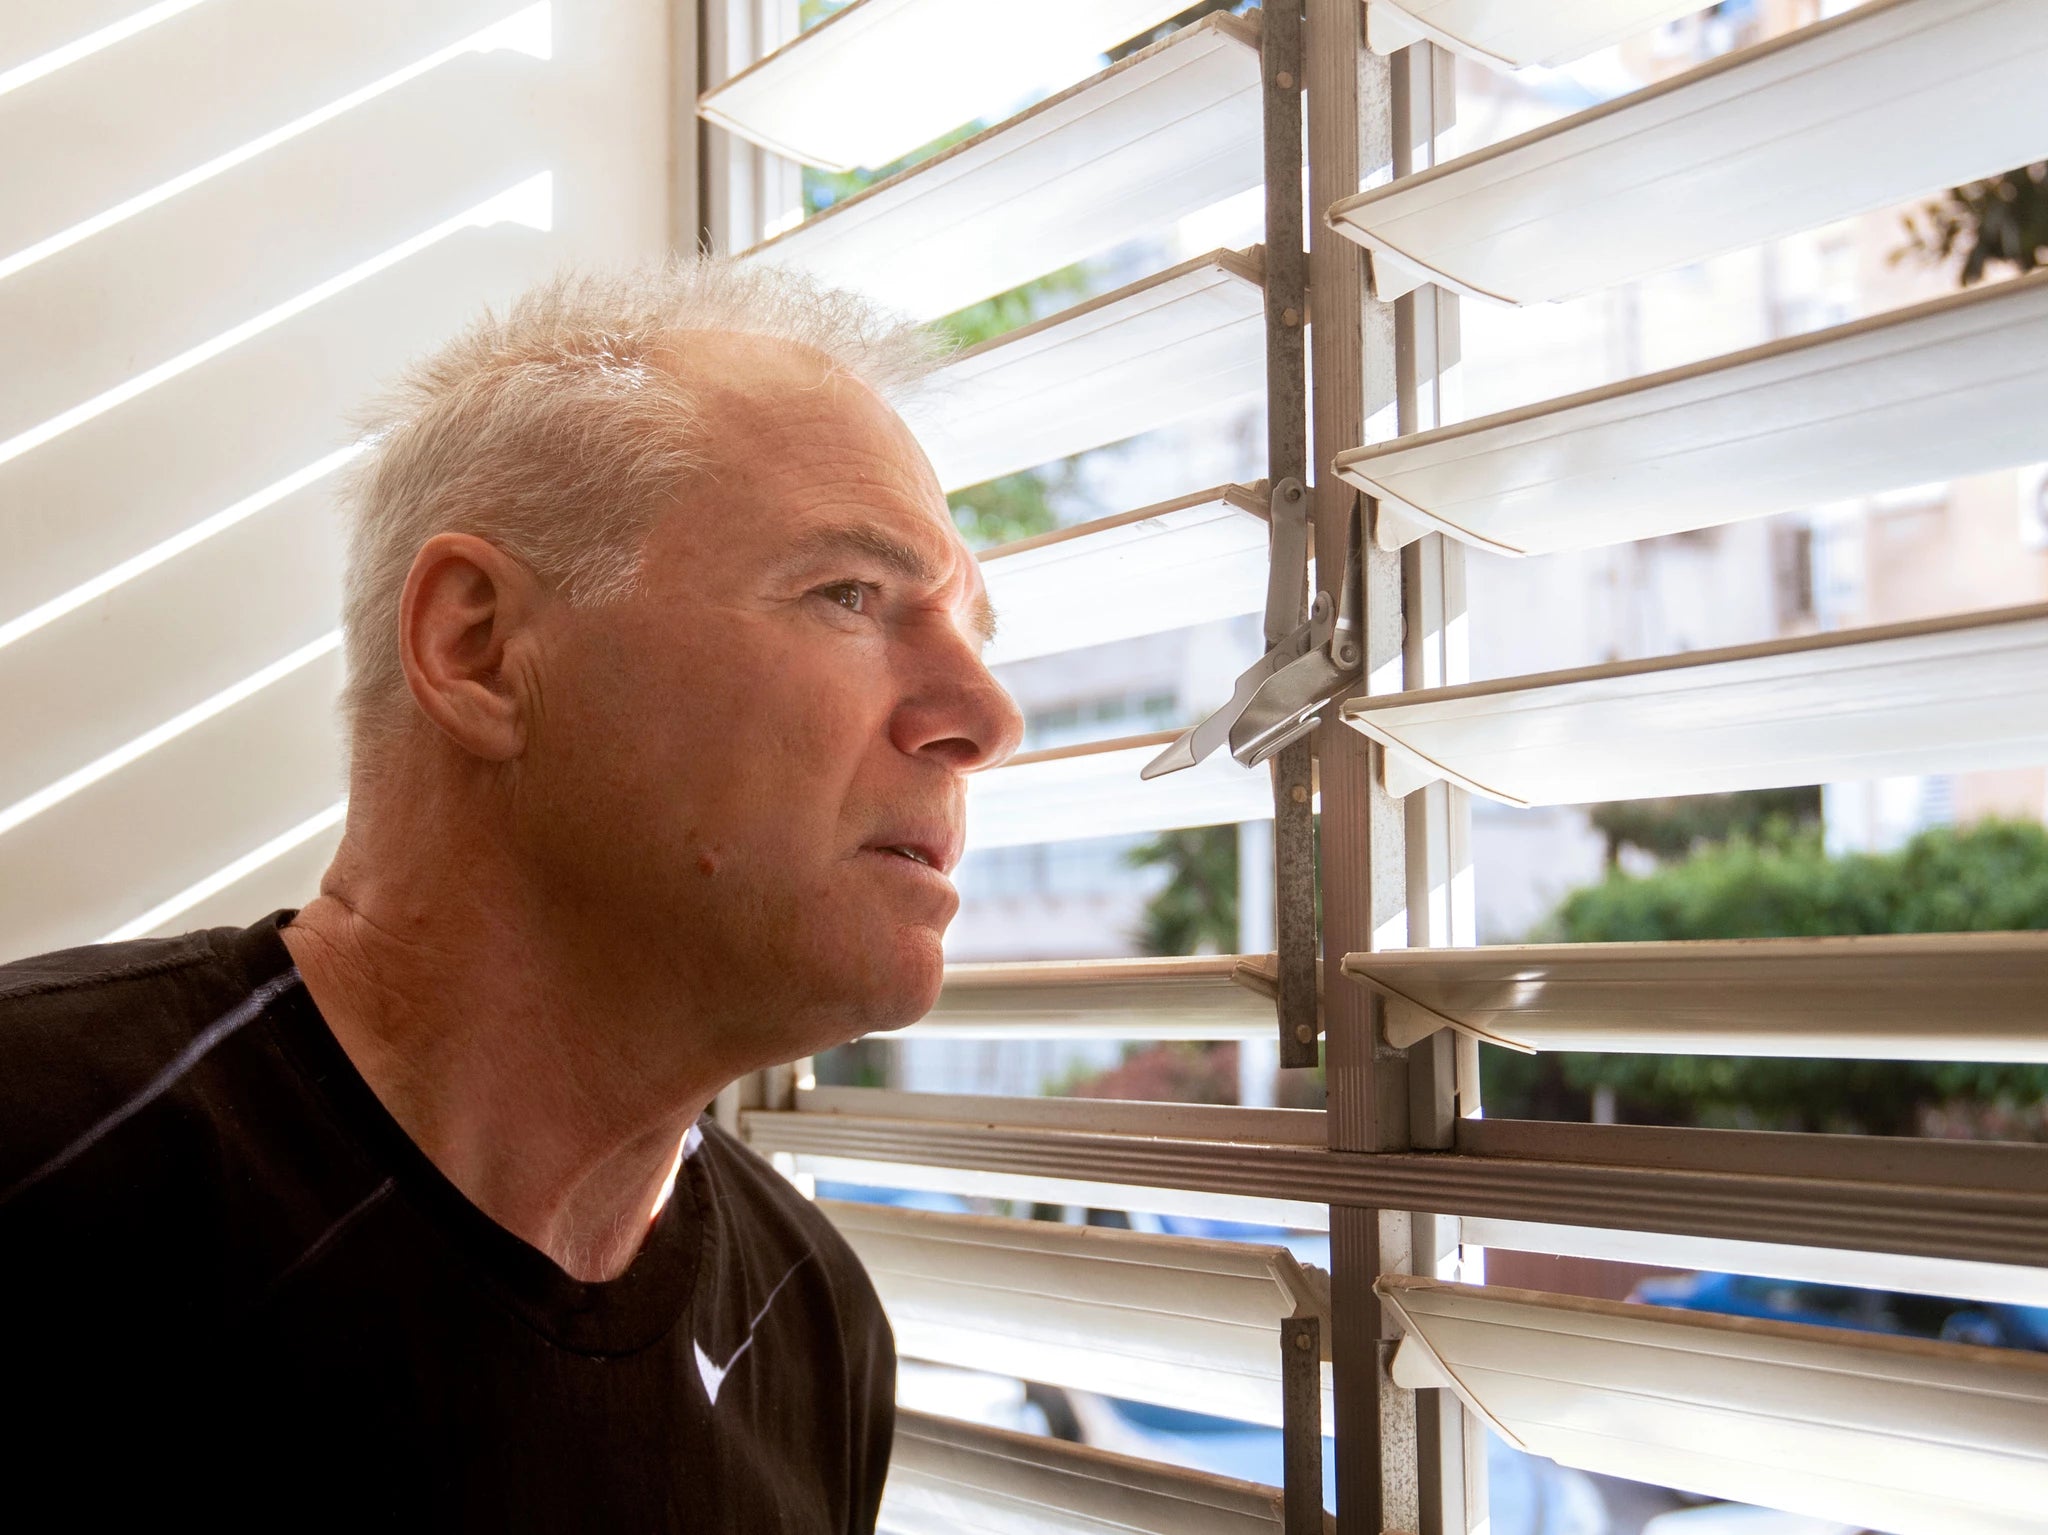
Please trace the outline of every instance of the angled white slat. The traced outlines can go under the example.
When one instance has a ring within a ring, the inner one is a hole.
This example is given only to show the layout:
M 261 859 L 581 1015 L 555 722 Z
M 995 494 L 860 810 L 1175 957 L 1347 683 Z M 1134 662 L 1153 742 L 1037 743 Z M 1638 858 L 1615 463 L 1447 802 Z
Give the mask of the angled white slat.
M 345 417 L 408 360 L 462 322 L 477 303 L 501 301 L 551 269 L 560 251 L 545 235 L 513 224 L 463 232 L 264 335 L 0 468 L 0 624 L 14 621 L 106 571 L 243 504 L 347 447 L 351 434 Z
M 909 415 L 945 489 L 955 489 L 1108 444 L 1256 394 L 1264 385 L 1264 325 L 1260 251 L 1212 252 L 969 349 L 940 370 L 930 394 Z
M 879 1159 L 807 1149 L 793 1153 L 796 1171 L 825 1180 L 957 1195 L 963 1198 L 1009 1199 L 1291 1227 L 1302 1230 L 1327 1230 L 1329 1221 L 1327 1204 L 1161 1187 L 1137 1181 L 1118 1181 L 1111 1172 L 1090 1180 L 1042 1174 Z
M 980 555 L 984 580 L 998 616 L 997 636 L 983 657 L 992 665 L 1088 647 L 1259 611 L 1265 596 L 1268 538 L 1263 497 L 1255 488 L 1229 485 L 989 549 Z
M 334 704 L 343 673 L 338 651 L 321 658 L 0 837 L 0 953 L 9 958 L 98 940 L 114 928 L 214 872 L 243 853 L 333 804 L 340 794 L 341 755 Z
M 806 271 L 829 285 L 852 288 L 921 319 L 940 316 L 1161 227 L 1259 183 L 1262 175 L 1262 102 L 1257 24 L 1220 14 L 1179 32 L 1036 107 L 841 203 L 755 249 L 756 258 Z
M 1234 1144 L 1321 1146 L 1326 1142 L 1324 1111 L 1155 1102 L 1046 1097 L 1026 1098 L 828 1085 L 798 1091 L 797 1102 L 806 1124 L 814 1126 L 850 1116 L 878 1116 L 894 1120 L 938 1124 L 994 1124 L 1060 1130 L 1109 1130 L 1123 1134 L 1186 1138 Z
M 967 845 L 971 850 L 1258 820 L 1273 815 L 1270 780 L 1263 771 L 1247 770 L 1222 753 L 1195 768 L 1148 782 L 1138 779 L 1139 769 L 1177 734 L 1170 731 L 1021 754 L 1003 766 L 970 778 L 967 799 Z
M 1282 1495 L 1278 1489 L 1133 1458 L 1087 1446 L 902 1410 L 896 1417 L 894 1446 L 877 1528 L 885 1535 L 1277 1535 L 1283 1526 Z
M 42 247 L 63 246 L 139 202 L 169 196 L 291 131 L 308 132 L 367 95 L 442 64 L 467 43 L 488 47 L 494 38 L 477 34 L 519 9 L 515 0 L 315 0 L 285 8 L 254 0 L 211 0 L 30 88 L 0 95 L 0 144 L 14 145 L 8 198 L 0 202 L 0 276 Z
M 1534 1049 L 1932 1060 L 2048 1062 L 2048 932 L 1990 932 L 1394 950 L 1346 954 L 1342 969 L 1388 1000 L 1388 1040 L 1405 1046 L 1444 1025 L 1484 1038 Z
M 699 98 L 704 119 L 783 155 L 833 169 L 883 165 L 967 121 L 1008 108 L 1017 96 L 1036 87 L 1064 85 L 1088 70 L 1084 60 L 1169 19 L 1181 8 L 1171 0 L 1039 0 L 1027 15 L 993 13 L 978 0 L 858 0 Z
M 2048 457 L 2048 272 L 1583 393 L 1341 454 L 1336 471 L 1381 501 L 1375 536 L 1392 546 L 1437 530 L 1497 553 L 1538 554 L 1658 536 L 1822 502 L 1997 469 Z
M 2048 116 L 2038 110 L 2036 84 L 2048 62 L 2048 11 L 2033 0 L 1874 0 L 1843 15 L 1732 54 L 1640 92 L 1339 202 L 1329 210 L 1331 225 L 1374 251 L 1374 290 L 1385 299 L 1425 281 L 1520 304 L 1568 297 L 1910 199 L 2048 156 Z
M 1328 1286 L 1281 1247 L 821 1201 L 876 1285 L 903 1355 L 1274 1426 L 1282 1425 L 1281 1321 L 1294 1316 L 1328 1317 Z
M 1227 1158 L 1234 1144 L 1318 1147 L 1327 1139 L 1323 1112 L 1065 1098 L 1003 1098 L 879 1089 L 821 1088 L 798 1093 L 796 1112 L 747 1112 L 742 1119 L 743 1134 L 757 1150 L 795 1155 L 798 1169 L 828 1179 L 893 1187 L 1238 1221 L 1311 1230 L 1328 1230 L 1328 1205 L 1300 1199 L 1145 1185 L 1120 1166 L 1088 1167 L 1082 1175 L 950 1165 L 909 1159 L 875 1141 L 927 1143 L 935 1130 L 996 1127 L 1027 1142 L 1061 1143 L 1075 1132 L 1110 1132 L 1173 1141 L 1191 1139 L 1207 1143 L 1215 1157 Z
M 544 170 L 547 136 L 532 93 L 546 66 L 515 54 L 458 59 L 431 81 L 417 81 L 324 128 L 0 284 L 0 456 L 12 456 L 25 432 L 332 280 L 348 274 Z
M 1461 1238 L 1467 1245 L 1640 1264 L 1677 1270 L 1730 1273 L 2048 1308 L 2048 1270 L 2005 1264 L 1647 1232 L 1635 1232 L 1467 1215 L 1462 1217 Z
M 1393 53 L 1419 40 L 1433 41 L 1500 69 L 1562 65 L 1659 24 L 1702 9 L 1699 0 L 1575 0 L 1571 3 L 1532 4 L 1527 0 L 1372 0 L 1367 11 L 1368 42 L 1375 52 Z
M 334 629 L 339 621 L 341 539 L 324 484 L 298 492 L 217 537 L 0 650 L 0 718 L 34 722 L 34 728 L 8 732 L 0 741 L 0 827 L 13 803 Z
M 1459 686 L 1351 700 L 1341 710 L 1345 722 L 1387 747 L 1386 783 L 1398 795 L 1442 778 L 1507 804 L 1568 804 L 1806 784 L 1870 777 L 2026 766 L 2048 761 L 2048 605 L 2035 605 Z
M 1086 1038 L 1236 1039 L 1270 1037 L 1276 1026 L 1269 956 L 1218 956 L 947 965 L 939 1003 L 917 1026 L 917 1036 L 962 1039 Z
M 1387 1275 L 1376 1286 L 1406 1328 L 1394 1372 L 1404 1385 L 1448 1385 L 1516 1446 L 1583 1469 L 1908 1535 L 2013 1535 L 2038 1529 L 2048 1470 L 2048 1356 L 1502 1289 Z

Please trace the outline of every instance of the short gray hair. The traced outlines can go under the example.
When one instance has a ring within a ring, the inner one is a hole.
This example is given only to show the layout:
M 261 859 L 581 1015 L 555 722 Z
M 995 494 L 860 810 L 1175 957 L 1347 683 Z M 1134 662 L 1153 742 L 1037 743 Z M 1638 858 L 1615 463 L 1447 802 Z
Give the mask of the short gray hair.
M 599 603 L 630 590 L 646 533 L 685 481 L 708 461 L 694 391 L 674 367 L 679 339 L 698 332 L 740 333 L 790 342 L 896 399 L 928 375 L 940 352 L 929 334 L 859 298 L 778 267 L 692 255 L 625 272 L 565 274 L 484 316 L 414 367 L 360 419 L 369 445 L 340 492 L 349 533 L 343 611 L 349 676 L 342 700 L 353 755 L 401 729 L 410 715 L 396 632 L 402 591 L 417 550 L 440 531 L 466 532 L 489 539 L 576 603 Z

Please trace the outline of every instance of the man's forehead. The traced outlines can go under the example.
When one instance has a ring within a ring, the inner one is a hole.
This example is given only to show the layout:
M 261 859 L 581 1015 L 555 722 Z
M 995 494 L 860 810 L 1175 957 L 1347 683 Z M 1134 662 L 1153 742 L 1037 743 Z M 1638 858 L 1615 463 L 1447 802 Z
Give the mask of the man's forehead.
M 740 414 L 762 428 L 838 415 L 853 419 L 894 420 L 896 414 L 876 390 L 818 350 L 787 340 L 743 333 L 706 331 L 677 334 L 659 355 L 663 364 L 711 414 Z
M 786 478 L 818 475 L 892 483 L 941 504 L 944 500 L 920 445 L 893 407 L 873 387 L 814 351 L 772 338 L 718 333 L 678 338 L 668 364 L 696 402 L 707 457 L 754 478 Z
M 751 491 L 740 538 L 778 568 L 832 555 L 861 554 L 890 566 L 906 579 L 929 587 L 958 581 L 977 628 L 992 633 L 993 621 L 977 564 L 958 532 L 931 465 L 906 424 L 880 394 L 815 351 L 775 338 L 728 332 L 699 332 L 679 336 L 668 364 L 702 399 L 707 479 L 728 492 Z

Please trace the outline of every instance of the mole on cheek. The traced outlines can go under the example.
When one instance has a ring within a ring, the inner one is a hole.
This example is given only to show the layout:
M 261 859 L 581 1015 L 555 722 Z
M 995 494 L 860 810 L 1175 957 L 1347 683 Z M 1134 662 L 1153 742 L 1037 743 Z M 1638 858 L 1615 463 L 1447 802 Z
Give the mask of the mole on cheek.
M 697 855 L 696 864 L 700 873 L 707 877 L 715 876 L 719 866 L 717 859 L 711 851 L 702 851 Z

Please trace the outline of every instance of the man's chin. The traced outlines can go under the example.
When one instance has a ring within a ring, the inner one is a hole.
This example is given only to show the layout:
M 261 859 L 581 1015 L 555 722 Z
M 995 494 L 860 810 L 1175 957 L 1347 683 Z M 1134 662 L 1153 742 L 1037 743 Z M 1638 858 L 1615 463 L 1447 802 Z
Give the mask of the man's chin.
M 772 925 L 760 956 L 787 982 L 789 1004 L 782 1022 L 790 1038 L 803 1043 L 797 1054 L 813 1053 L 872 1034 L 893 1033 L 921 1020 L 937 1002 L 944 978 L 943 922 L 920 914 L 908 920 L 871 899 L 864 905 L 855 904 L 839 891 L 833 904 L 807 917 L 799 913 Z
M 943 983 L 944 965 L 939 933 L 920 929 L 915 935 L 901 934 L 890 964 L 883 969 L 866 973 L 861 995 L 847 999 L 861 1021 L 860 1034 L 896 1032 L 925 1018 L 937 1003 Z

